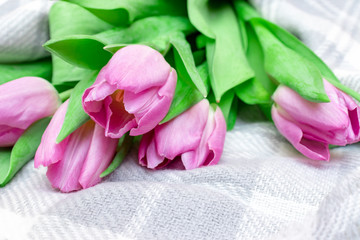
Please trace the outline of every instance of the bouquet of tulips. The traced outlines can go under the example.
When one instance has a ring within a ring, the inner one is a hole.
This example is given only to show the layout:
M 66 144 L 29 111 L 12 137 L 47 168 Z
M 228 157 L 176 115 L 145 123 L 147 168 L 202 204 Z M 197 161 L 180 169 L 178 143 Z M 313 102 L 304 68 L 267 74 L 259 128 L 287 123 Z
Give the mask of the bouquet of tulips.
M 131 148 L 137 149 L 139 165 L 152 169 L 159 169 L 171 164 L 176 164 L 187 170 L 217 164 L 221 159 L 226 133 L 234 127 L 240 103 L 257 105 L 285 138 L 301 153 L 311 159 L 329 161 L 329 145 L 342 146 L 359 141 L 359 109 L 354 99 L 360 100 L 360 95 L 342 84 L 324 62 L 320 59 L 298 39 L 282 28 L 264 19 L 244 0 L 221 1 L 199 0 L 178 1 L 174 0 L 105 1 L 99 0 L 67 0 L 54 3 L 49 13 L 50 39 L 43 47 L 51 53 L 51 58 L 29 63 L 0 64 L 0 186 L 4 186 L 11 180 L 24 164 L 33 159 L 35 167 L 47 166 L 47 176 L 53 187 L 65 193 L 93 186 L 119 166 Z

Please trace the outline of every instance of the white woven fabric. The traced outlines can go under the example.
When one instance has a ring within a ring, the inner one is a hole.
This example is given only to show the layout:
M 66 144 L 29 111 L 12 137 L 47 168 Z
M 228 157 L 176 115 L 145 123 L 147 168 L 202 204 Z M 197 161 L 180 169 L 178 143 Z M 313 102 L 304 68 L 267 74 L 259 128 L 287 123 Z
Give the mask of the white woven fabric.
M 48 0 L 0 0 L 0 63 L 9 63 L 36 60 L 49 55 L 49 53 L 44 50 L 42 46 L 48 39 L 48 21 L 47 14 L 53 2 Z
M 119 168 L 102 183 L 89 189 L 69 194 L 62 194 L 52 189 L 45 176 L 45 169 L 33 170 L 33 162 L 28 163 L 8 186 L 0 190 L 0 239 L 314 239 L 325 240 L 360 239 L 360 144 L 330 150 L 332 157 L 329 163 L 309 160 L 301 156 L 276 130 L 272 124 L 264 120 L 255 106 L 241 108 L 235 129 L 227 134 L 224 152 L 219 165 L 189 171 L 169 170 L 152 171 L 138 166 L 135 149 Z M 254 0 L 254 4 L 265 17 L 292 31 L 298 36 L 332 67 L 342 81 L 360 92 L 360 26 L 358 22 L 360 11 L 360 2 L 356 0 L 303 0 Z

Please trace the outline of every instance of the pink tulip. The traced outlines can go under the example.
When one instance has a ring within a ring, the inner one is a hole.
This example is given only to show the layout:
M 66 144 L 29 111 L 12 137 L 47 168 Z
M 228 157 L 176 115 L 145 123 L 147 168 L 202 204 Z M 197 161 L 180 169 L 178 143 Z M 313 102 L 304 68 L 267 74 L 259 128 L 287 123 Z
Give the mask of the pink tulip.
M 105 137 L 104 133 L 104 129 L 99 126 L 90 120 L 76 130 L 61 142 L 57 144 L 56 139 L 61 129 L 69 102 L 67 100 L 57 111 L 51 121 L 44 133 L 39 147 L 36 153 L 34 161 L 35 167 L 43 166 L 48 167 L 47 176 L 53 187 L 59 189 L 63 192 L 68 192 L 90 187 L 100 182 L 100 175 L 110 164 L 114 156 L 118 141 L 119 140 Z
M 58 93 L 52 85 L 47 81 L 41 78 L 35 77 L 23 77 L 0 85 L 0 147 L 6 147 L 14 145 L 15 143 L 22 134 L 32 123 L 45 117 L 51 116 L 54 113 L 61 103 Z
M 158 126 L 152 131 L 143 136 L 141 141 L 138 155 L 140 164 L 152 169 L 163 167 L 176 158 L 181 158 L 183 166 L 187 169 L 192 169 L 204 166 L 213 165 L 217 164 L 222 153 L 225 139 L 226 129 L 226 125 L 224 117 L 219 107 L 214 110 L 207 100 L 202 100 L 190 109 L 168 122 Z
M 84 92 L 82 101 L 84 110 L 94 121 L 105 129 L 105 135 L 114 138 L 119 138 L 124 134 L 129 131 L 131 136 L 141 135 L 151 130 L 164 118 L 168 111 L 174 94 L 177 78 L 176 71 L 168 64 L 160 53 L 149 47 L 141 45 L 131 45 L 121 49 L 115 53 L 109 62 L 100 72 L 94 84 Z
M 329 144 L 342 146 L 360 141 L 359 130 L 359 109 L 356 103 L 346 94 L 336 88 L 325 80 L 324 81 L 325 90 L 330 100 L 328 103 L 316 103 L 305 100 L 298 94 L 290 88 L 283 86 L 279 86 L 273 96 L 275 103 L 272 109 L 272 118 L 277 128 L 280 132 L 296 149 L 309 158 L 316 160 L 324 160 L 328 161 L 330 157 L 329 148 Z

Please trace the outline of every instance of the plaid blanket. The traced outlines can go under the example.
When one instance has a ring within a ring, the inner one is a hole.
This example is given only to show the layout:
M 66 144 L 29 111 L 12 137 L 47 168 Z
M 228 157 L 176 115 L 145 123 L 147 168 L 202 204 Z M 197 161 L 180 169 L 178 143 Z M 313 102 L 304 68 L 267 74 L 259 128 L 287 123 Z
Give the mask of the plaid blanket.
M 301 156 L 276 130 L 272 124 L 264 120 L 256 107 L 249 106 L 241 109 L 235 129 L 227 134 L 223 156 L 218 165 L 189 171 L 169 170 L 151 171 L 139 166 L 137 162 L 136 149 L 125 159 L 123 164 L 100 184 L 94 187 L 74 193 L 64 194 L 52 189 L 45 175 L 46 169 L 35 170 L 32 162 L 28 163 L 7 187 L 0 189 L 0 239 L 325 239 L 360 239 L 360 148 L 358 144 L 331 150 L 332 160 L 328 163 L 309 160 Z M 344 84 L 360 92 L 360 2 L 356 0 L 286 0 L 253 0 L 253 5 L 268 19 L 291 31 L 320 56 L 334 71 Z M 0 62 L 9 62 L 31 60 L 46 55 L 40 46 L 47 39 L 46 14 L 51 3 L 47 1 L 0 0 Z

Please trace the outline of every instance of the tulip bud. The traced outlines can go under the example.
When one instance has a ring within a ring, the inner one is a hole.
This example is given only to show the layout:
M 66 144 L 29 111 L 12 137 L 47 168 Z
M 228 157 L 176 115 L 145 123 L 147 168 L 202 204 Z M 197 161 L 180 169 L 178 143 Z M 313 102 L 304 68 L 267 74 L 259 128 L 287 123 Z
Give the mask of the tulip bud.
M 131 45 L 121 49 L 115 53 L 109 62 L 100 72 L 94 84 L 84 92 L 82 101 L 84 110 L 94 121 L 105 129 L 105 135 L 114 138 L 119 138 L 129 131 L 131 136 L 141 135 L 151 130 L 164 118 L 168 111 L 173 98 L 177 79 L 176 71 L 168 64 L 160 53 L 149 47 L 141 45 Z
M 359 108 L 352 98 L 332 85 L 324 79 L 324 84 L 325 90 L 331 102 L 323 103 L 315 103 L 304 99 L 297 93 L 291 89 L 285 86 L 280 85 L 273 95 L 275 103 L 272 108 L 272 117 L 276 127 L 280 132 L 296 149 L 309 158 L 316 160 L 324 160 L 328 161 L 330 157 L 329 148 L 329 144 L 343 146 L 359 141 Z
M 109 165 L 113 159 L 117 147 L 118 139 L 114 139 L 105 137 L 104 129 L 99 126 L 90 120 L 84 124 L 67 137 L 61 142 L 57 144 L 56 139 L 59 133 L 64 120 L 68 104 L 67 100 L 58 110 L 53 117 L 50 123 L 44 133 L 39 147 L 36 153 L 34 161 L 35 167 L 43 166 L 48 167 L 47 176 L 53 187 L 59 189 L 63 192 L 68 192 L 90 187 L 100 182 L 100 175 Z
M 219 107 L 214 110 L 209 104 L 208 100 L 204 99 L 180 115 L 170 121 L 158 126 L 152 131 L 144 135 L 141 141 L 138 155 L 140 164 L 152 169 L 163 167 L 173 160 L 178 157 L 181 159 L 185 169 L 193 169 L 199 167 L 217 164 L 222 153 L 225 139 L 226 129 L 226 125 L 224 117 Z
M 23 77 L 0 85 L 0 147 L 6 147 L 14 145 L 15 143 L 25 130 L 34 122 L 43 118 L 50 116 L 54 113 L 61 103 L 58 93 L 52 85 L 47 81 L 41 78 L 35 77 Z

